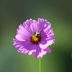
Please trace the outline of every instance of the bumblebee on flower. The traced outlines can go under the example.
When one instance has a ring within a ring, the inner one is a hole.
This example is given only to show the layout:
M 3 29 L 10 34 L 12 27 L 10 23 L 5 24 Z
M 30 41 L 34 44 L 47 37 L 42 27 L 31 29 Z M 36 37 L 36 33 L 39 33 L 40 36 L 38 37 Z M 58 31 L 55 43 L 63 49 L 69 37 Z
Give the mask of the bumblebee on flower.
M 33 55 L 37 58 L 41 58 L 47 53 L 51 53 L 51 48 L 49 48 L 50 45 L 54 43 L 55 39 L 54 37 L 54 33 L 51 26 L 50 22 L 45 19 L 41 18 L 36 19 L 38 20 L 29 19 L 27 20 L 22 24 L 20 24 L 18 30 L 17 28 L 17 32 L 15 38 L 13 40 L 13 45 L 16 47 L 17 51 L 24 54 Z

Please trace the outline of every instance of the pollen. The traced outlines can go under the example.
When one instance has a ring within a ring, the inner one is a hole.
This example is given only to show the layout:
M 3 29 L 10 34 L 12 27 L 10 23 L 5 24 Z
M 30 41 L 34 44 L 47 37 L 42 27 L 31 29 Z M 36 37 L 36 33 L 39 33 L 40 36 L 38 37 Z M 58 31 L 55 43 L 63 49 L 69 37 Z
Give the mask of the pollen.
M 39 33 L 37 32 L 36 31 L 34 35 L 32 35 L 31 40 L 32 43 L 37 44 L 41 39 L 41 37 Z

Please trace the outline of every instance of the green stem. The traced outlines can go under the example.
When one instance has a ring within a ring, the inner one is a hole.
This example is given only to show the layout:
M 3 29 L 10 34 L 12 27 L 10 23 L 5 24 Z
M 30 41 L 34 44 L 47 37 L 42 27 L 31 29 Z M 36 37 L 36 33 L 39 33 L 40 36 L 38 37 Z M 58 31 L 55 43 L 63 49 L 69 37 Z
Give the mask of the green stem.
M 41 59 L 39 59 L 39 72 L 41 72 Z

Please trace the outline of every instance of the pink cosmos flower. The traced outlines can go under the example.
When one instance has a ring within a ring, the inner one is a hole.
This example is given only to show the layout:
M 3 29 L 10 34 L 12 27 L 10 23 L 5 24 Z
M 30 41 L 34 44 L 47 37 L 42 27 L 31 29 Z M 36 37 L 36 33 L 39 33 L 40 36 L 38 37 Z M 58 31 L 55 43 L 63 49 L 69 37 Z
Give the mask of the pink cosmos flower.
M 54 38 L 54 33 L 51 26 L 50 22 L 45 19 L 41 18 L 36 19 L 38 20 L 29 19 L 27 20 L 22 24 L 20 24 L 18 30 L 17 28 L 17 33 L 15 37 L 15 39 L 13 39 L 13 44 L 16 48 L 18 52 L 29 55 L 33 55 L 37 58 L 41 58 L 47 53 L 51 53 L 51 48 L 49 48 L 50 45 L 54 43 L 55 39 Z

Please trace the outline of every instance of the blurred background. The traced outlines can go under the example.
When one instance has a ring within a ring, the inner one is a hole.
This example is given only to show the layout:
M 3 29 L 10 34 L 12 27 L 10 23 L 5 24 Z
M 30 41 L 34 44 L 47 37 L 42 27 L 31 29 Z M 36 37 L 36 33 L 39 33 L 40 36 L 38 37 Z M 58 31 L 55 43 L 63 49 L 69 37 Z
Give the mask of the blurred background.
M 0 72 L 39 72 L 38 63 L 38 59 L 34 58 L 33 56 L 29 56 L 17 53 L 16 49 L 15 48 L 12 44 L 12 40 L 15 36 L 16 32 L 16 28 L 17 29 L 19 24 L 23 22 L 27 19 L 31 18 L 36 19 L 42 17 L 40 18 L 45 18 L 49 20 L 52 24 L 53 30 L 55 34 L 55 38 L 56 38 L 55 44 L 54 44 L 51 46 L 50 46 L 53 50 L 51 54 L 50 55 L 46 54 L 44 58 L 42 60 L 42 72 L 72 72 L 72 0 L 0 0 Z

